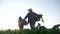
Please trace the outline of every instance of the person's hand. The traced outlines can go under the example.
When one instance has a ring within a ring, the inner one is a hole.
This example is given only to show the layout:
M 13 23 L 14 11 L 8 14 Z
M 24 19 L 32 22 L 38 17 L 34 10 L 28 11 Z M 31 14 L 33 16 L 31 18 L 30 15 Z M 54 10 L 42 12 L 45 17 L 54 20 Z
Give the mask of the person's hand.
M 24 20 L 25 20 L 25 19 L 24 18 Z

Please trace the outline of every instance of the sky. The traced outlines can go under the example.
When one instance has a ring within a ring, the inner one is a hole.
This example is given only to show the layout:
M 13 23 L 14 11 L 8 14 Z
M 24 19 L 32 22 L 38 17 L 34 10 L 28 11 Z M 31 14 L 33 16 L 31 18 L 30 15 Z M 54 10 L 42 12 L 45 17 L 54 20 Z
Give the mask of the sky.
M 38 14 L 43 14 L 44 23 L 41 21 L 36 22 L 36 26 L 35 24 L 36 27 L 39 22 L 41 25 L 41 26 L 45 26 L 47 28 L 52 28 L 54 25 L 59 24 L 60 24 L 60 0 L 0 0 L 0 30 L 5 29 L 19 29 L 18 24 L 18 17 L 21 16 L 24 20 L 24 18 L 28 12 L 27 10 L 30 8 L 32 8 L 33 12 L 37 13 Z M 29 23 L 26 27 L 25 25 L 24 28 L 30 28 L 30 27 Z

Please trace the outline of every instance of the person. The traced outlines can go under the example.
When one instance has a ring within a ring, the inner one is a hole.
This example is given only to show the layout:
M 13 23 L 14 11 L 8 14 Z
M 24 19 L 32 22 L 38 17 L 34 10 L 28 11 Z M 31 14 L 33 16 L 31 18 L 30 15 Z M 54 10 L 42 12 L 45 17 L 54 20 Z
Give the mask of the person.
M 20 29 L 23 29 L 24 25 L 23 21 L 21 20 L 23 20 L 21 16 L 20 16 L 18 20 L 18 25 Z
M 33 12 L 31 8 L 27 10 L 30 12 L 26 15 L 24 19 L 27 19 L 28 17 L 28 23 L 30 23 L 30 28 L 33 29 L 34 29 L 35 25 L 35 19 L 34 19 L 37 14 Z
M 18 25 L 20 29 L 23 29 L 24 25 L 27 25 L 27 21 L 23 19 L 22 19 L 21 15 L 18 20 Z

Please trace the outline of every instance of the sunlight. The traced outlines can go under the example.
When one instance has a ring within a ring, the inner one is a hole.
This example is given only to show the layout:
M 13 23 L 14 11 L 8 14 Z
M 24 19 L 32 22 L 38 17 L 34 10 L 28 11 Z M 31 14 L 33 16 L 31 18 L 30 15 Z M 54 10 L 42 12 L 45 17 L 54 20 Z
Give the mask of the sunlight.
M 44 22 L 43 24 L 41 21 L 35 23 L 37 24 L 35 25 L 36 27 L 39 22 L 41 25 L 42 26 L 44 26 L 48 28 L 52 28 L 53 26 L 53 25 L 57 24 L 57 21 L 59 25 L 60 23 L 59 24 L 60 20 L 59 22 L 60 18 L 60 16 L 59 18 L 60 13 L 58 9 L 59 7 L 58 6 L 58 2 L 54 1 L 51 1 L 47 0 L 49 1 L 45 1 L 41 0 L 43 1 L 39 0 L 29 0 L 31 1 L 27 0 L 26 1 L 20 0 L 1 0 L 0 5 L 1 5 L 0 8 L 0 29 L 19 29 L 18 24 L 18 17 L 21 16 L 24 20 L 25 15 L 26 16 L 28 12 L 27 10 L 30 8 L 32 8 L 33 11 L 38 14 L 43 14 Z M 28 23 L 28 25 L 23 28 L 29 28 L 30 30 L 30 25 Z M 60 28 L 60 27 L 59 26 L 59 28 Z
M 19 16 L 18 13 L 14 12 L 10 12 L 4 16 L 0 23 L 3 27 L 5 29 L 9 28 L 7 29 L 13 29 L 18 28 L 18 24 L 17 21 Z

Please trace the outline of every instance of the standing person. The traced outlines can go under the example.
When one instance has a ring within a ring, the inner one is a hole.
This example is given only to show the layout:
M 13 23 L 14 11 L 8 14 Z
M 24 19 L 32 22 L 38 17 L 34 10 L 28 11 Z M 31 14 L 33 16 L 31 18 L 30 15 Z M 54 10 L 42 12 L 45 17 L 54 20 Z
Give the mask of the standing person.
M 24 23 L 22 17 L 20 16 L 18 20 L 18 25 L 20 29 L 23 29 L 24 25 Z
M 35 25 L 35 22 L 34 18 L 37 14 L 33 12 L 31 8 L 27 10 L 30 12 L 26 15 L 24 19 L 28 18 L 28 23 L 30 23 L 30 28 L 33 29 L 34 29 Z
M 28 24 L 26 20 L 22 19 L 21 15 L 18 20 L 18 25 L 20 29 L 23 29 L 24 25 L 27 25 Z

